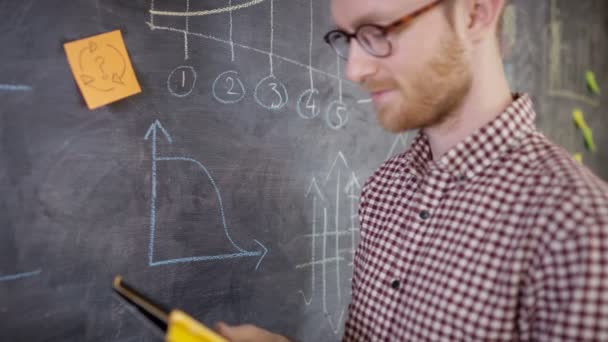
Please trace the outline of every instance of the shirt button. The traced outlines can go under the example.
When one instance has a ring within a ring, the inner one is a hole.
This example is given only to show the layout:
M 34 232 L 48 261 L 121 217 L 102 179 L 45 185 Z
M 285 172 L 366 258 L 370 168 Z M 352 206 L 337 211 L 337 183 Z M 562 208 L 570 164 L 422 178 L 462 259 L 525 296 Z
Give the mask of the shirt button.
M 424 211 L 421 211 L 419 215 L 421 219 L 425 220 L 429 218 L 430 217 L 430 213 L 426 210 L 422 210 Z
M 391 287 L 396 290 L 399 289 L 400 285 L 400 282 L 398 280 L 394 280 L 391 284 Z

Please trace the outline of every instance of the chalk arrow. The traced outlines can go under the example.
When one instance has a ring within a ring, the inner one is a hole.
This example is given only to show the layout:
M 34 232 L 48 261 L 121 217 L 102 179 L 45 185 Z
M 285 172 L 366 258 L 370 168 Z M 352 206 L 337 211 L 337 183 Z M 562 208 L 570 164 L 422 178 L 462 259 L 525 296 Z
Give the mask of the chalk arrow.
M 317 182 L 316 177 L 313 177 L 310 184 L 306 194 L 305 197 L 309 197 L 311 193 L 315 192 L 314 193 L 314 195 L 324 201 L 325 201 L 325 198 L 322 192 L 319 187 Z
M 268 252 L 268 250 L 262 243 L 257 240 L 254 240 L 261 248 L 263 250 L 259 251 L 261 254 L 261 255 L 256 265 L 255 269 L 256 271 L 259 267 L 262 261 Z
M 349 181 L 344 190 L 345 192 L 346 193 L 352 196 L 354 196 L 354 195 L 356 191 L 361 189 L 361 186 L 359 181 L 355 173 L 353 172 L 352 171 L 351 177 Z
M 331 176 L 334 171 L 335 168 L 342 164 L 348 169 L 350 169 L 350 168 L 346 159 L 341 151 L 340 151 L 337 156 L 333 163 L 327 176 L 326 181 L 327 182 L 330 180 Z
M 157 129 L 160 129 L 163 134 L 169 143 L 172 143 L 172 139 L 168 132 L 166 130 L 162 125 L 159 120 L 155 120 L 150 126 L 144 138 L 146 140 L 150 140 L 148 139 L 152 136 L 154 142 L 156 139 Z

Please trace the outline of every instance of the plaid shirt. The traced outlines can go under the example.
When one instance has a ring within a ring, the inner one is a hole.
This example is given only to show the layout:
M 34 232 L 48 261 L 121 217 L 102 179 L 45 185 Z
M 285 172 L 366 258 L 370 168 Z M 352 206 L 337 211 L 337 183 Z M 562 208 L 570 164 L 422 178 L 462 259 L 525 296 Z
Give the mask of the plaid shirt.
M 505 112 L 449 151 L 439 160 L 433 161 L 427 137 L 420 132 L 407 152 L 386 161 L 368 181 L 363 190 L 360 208 L 361 239 L 355 257 L 352 298 L 343 341 L 608 341 L 608 187 L 585 168 L 576 163 L 565 151 L 551 143 L 533 127 L 535 116 L 529 96 L 521 94 Z

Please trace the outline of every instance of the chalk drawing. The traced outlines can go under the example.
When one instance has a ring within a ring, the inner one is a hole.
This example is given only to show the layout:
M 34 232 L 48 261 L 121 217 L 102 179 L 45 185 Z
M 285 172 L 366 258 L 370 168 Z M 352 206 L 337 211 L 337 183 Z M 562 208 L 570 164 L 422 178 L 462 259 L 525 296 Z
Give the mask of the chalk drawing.
M 358 100 L 357 103 L 359 104 L 363 104 L 372 103 L 372 99 L 360 99 L 362 100 Z
M 270 0 L 270 40 L 269 38 L 270 44 L 270 49 L 268 54 L 270 67 L 270 75 L 274 77 L 274 66 L 273 62 L 274 46 L 274 0 Z
M 197 80 L 198 75 L 194 68 L 190 66 L 179 66 L 170 73 L 167 82 L 167 88 L 171 95 L 181 98 L 186 97 L 191 94 L 195 87 Z
M 398 153 L 401 153 L 405 151 L 405 150 L 408 146 L 408 140 L 410 136 L 411 132 L 409 130 L 408 132 L 397 135 L 389 151 L 385 160 L 387 160 L 394 156 Z
M 231 61 L 234 62 L 235 60 L 235 50 L 233 36 L 233 15 L 232 0 L 229 0 L 228 4 L 230 9 L 229 12 L 229 38 L 231 53 Z
M 189 59 L 189 42 L 188 38 L 189 26 L 189 21 L 190 17 L 186 15 L 185 20 L 185 31 L 183 35 L 184 39 L 184 59 L 187 60 Z M 186 0 L 186 13 L 189 13 L 190 7 L 190 0 Z
M 188 11 L 184 12 L 164 11 L 160 11 L 152 9 L 150 11 L 150 15 L 166 16 L 183 17 L 204 16 L 223 13 L 230 12 L 247 8 L 261 3 L 266 0 L 254 0 L 241 4 L 232 6 L 231 4 L 227 7 L 210 10 L 190 12 Z
M 544 52 L 545 60 L 548 61 L 547 86 L 548 95 L 568 99 L 579 101 L 594 107 L 600 106 L 599 100 L 587 95 L 582 76 L 592 63 L 590 58 L 589 51 L 599 50 L 600 46 L 591 48 L 590 34 L 593 29 L 593 25 L 581 26 L 574 21 L 568 24 L 568 30 L 578 30 L 575 32 L 582 32 L 576 38 L 564 43 L 564 35 L 559 6 L 557 0 L 551 0 L 550 5 L 550 18 L 547 30 L 547 34 Z
M 255 268 L 257 270 L 260 264 L 268 251 L 266 247 L 257 240 L 253 240 L 258 246 L 258 251 L 249 251 L 242 248 L 231 238 L 226 220 L 222 199 L 220 191 L 215 181 L 205 166 L 197 160 L 187 157 L 175 157 L 159 156 L 157 148 L 157 136 L 160 131 L 170 144 L 174 141 L 169 134 L 157 119 L 149 128 L 144 138 L 146 140 L 151 140 L 152 159 L 151 172 L 152 178 L 151 182 L 152 188 L 150 216 L 150 233 L 148 257 L 148 262 L 150 267 L 173 264 L 186 263 L 205 261 L 213 261 L 249 257 L 259 258 Z M 188 257 L 155 261 L 154 256 L 155 234 L 157 217 L 157 186 L 158 182 L 157 165 L 160 162 L 184 162 L 193 164 L 198 167 L 202 175 L 206 177 L 213 186 L 219 208 L 219 212 L 225 236 L 235 250 L 233 253 L 218 255 L 211 255 Z
M 320 104 L 319 106 L 320 99 L 320 95 L 317 89 L 312 88 L 302 93 L 298 100 L 297 107 L 297 111 L 299 116 L 304 119 L 312 119 L 316 117 L 320 114 Z
M 200 33 L 192 32 L 188 32 L 188 35 L 210 40 L 231 46 L 231 41 L 212 36 Z M 276 59 L 279 59 L 287 63 L 307 69 L 310 67 L 306 64 L 290 58 L 278 55 L 273 53 L 273 57 Z M 147 23 L 151 30 L 161 30 L 183 34 L 184 30 L 179 29 L 170 27 L 153 25 L 149 21 Z M 261 54 L 265 55 L 269 55 L 269 52 L 261 49 L 256 48 L 246 45 L 234 42 L 234 46 L 242 49 L 252 51 Z M 333 79 L 337 79 L 337 75 L 316 68 L 312 68 L 313 72 L 324 76 Z
M 341 58 L 336 55 L 337 65 L 337 74 L 336 78 L 338 81 L 338 101 L 332 101 L 327 108 L 326 113 L 326 122 L 328 127 L 334 130 L 338 130 L 343 128 L 348 123 L 349 117 L 348 109 L 346 105 L 343 100 L 343 83 L 341 77 Z
M 30 91 L 33 89 L 29 86 L 25 85 L 2 84 L 0 84 L 0 91 L 16 91 L 14 92 L 21 91 Z
M 304 119 L 312 119 L 318 116 L 320 112 L 320 100 L 319 91 L 315 89 L 312 62 L 313 52 L 314 28 L 314 13 L 313 0 L 309 0 L 310 10 L 309 42 L 308 66 L 310 83 L 310 88 L 302 93 L 298 99 L 297 110 L 299 116 Z
M 277 80 L 275 76 L 270 75 L 259 82 L 255 89 L 254 98 L 258 104 L 267 109 L 274 110 L 278 110 L 284 107 L 288 102 L 288 93 L 284 84 Z
M 218 101 L 225 104 L 232 104 L 240 102 L 245 97 L 246 91 L 244 86 L 237 71 L 226 71 L 218 76 L 214 82 L 212 88 L 214 98 Z
M 0 277 L 0 282 L 3 282 L 15 280 L 27 278 L 39 275 L 42 271 L 40 270 L 36 270 L 36 271 L 20 273 L 16 274 L 1 276 Z
M 312 63 L 313 54 L 314 28 L 314 11 L 313 0 L 309 0 L 310 8 L 310 15 L 309 38 L 309 59 L 308 64 L 310 83 L 310 89 L 311 91 L 315 89 L 314 82 Z
M 323 108 L 325 115 L 325 121 L 328 127 L 334 130 L 342 129 L 348 121 L 349 112 L 343 97 L 343 81 L 341 73 L 341 60 L 336 56 L 338 72 L 334 73 L 323 71 L 313 66 L 313 52 L 315 17 L 313 0 L 308 1 L 310 16 L 308 38 L 308 61 L 305 63 L 276 54 L 274 50 L 275 44 L 275 0 L 264 1 L 268 4 L 269 16 L 269 44 L 267 50 L 253 47 L 235 42 L 233 35 L 234 29 L 233 12 L 237 10 L 243 10 L 261 5 L 263 1 L 251 1 L 235 6 L 233 0 L 228 0 L 226 7 L 202 11 L 192 11 L 188 0 L 185 11 L 176 12 L 160 10 L 154 7 L 154 1 L 151 2 L 150 17 L 147 23 L 151 30 L 159 30 L 178 33 L 184 37 L 184 54 L 186 60 L 189 54 L 188 47 L 188 37 L 197 37 L 225 44 L 230 48 L 230 61 L 235 62 L 235 49 L 239 48 L 268 56 L 269 75 L 258 82 L 254 89 L 254 101 L 264 108 L 275 111 L 281 110 L 288 104 L 289 98 L 288 91 L 284 83 L 280 81 L 275 74 L 275 59 L 307 69 L 311 88 L 303 90 L 298 98 L 296 109 L 299 117 L 303 119 L 312 119 L 321 115 Z M 199 32 L 191 32 L 188 18 L 206 16 L 221 13 L 228 13 L 228 36 L 224 38 L 217 37 Z M 245 97 L 245 87 L 241 81 L 232 75 L 220 74 L 224 77 L 233 76 L 222 81 L 220 76 L 214 83 L 213 96 L 221 103 L 232 104 L 242 100 L 241 96 Z M 315 74 L 324 76 L 338 81 L 338 99 L 332 102 L 326 107 L 321 102 L 320 90 L 316 89 L 314 80 Z M 185 28 L 158 25 L 153 18 L 157 16 L 182 17 L 186 20 Z
M 341 101 L 332 101 L 328 107 L 326 113 L 326 122 L 329 128 L 334 130 L 338 130 L 344 127 L 347 123 L 349 119 L 348 109 L 346 105 Z
M 341 150 L 329 168 L 327 175 L 324 179 L 324 186 L 328 193 L 332 193 L 333 198 L 333 208 L 330 208 L 328 198 L 319 185 L 317 177 L 313 177 L 306 192 L 306 198 L 312 199 L 312 232 L 301 237 L 310 239 L 311 259 L 295 266 L 296 270 L 311 269 L 310 291 L 299 290 L 298 294 L 302 297 L 307 306 L 312 305 L 316 296 L 321 296 L 320 301 L 324 315 L 335 334 L 340 331 L 345 311 L 342 305 L 336 310 L 331 310 L 329 302 L 329 282 L 334 276 L 336 287 L 331 293 L 335 293 L 338 303 L 341 303 L 343 281 L 341 277 L 342 268 L 351 268 L 359 230 L 358 226 L 357 205 L 359 199 L 360 183 L 355 173 L 350 167 L 348 162 Z M 341 208 L 344 202 L 348 202 L 350 208 L 348 223 L 341 222 Z M 344 249 L 339 248 L 341 239 L 350 239 L 350 248 Z M 334 228 L 330 230 L 330 209 L 334 211 L 332 216 Z M 320 276 L 321 280 L 321 287 L 317 289 L 316 280 Z M 335 188 L 329 189 L 331 182 L 335 180 Z M 332 271 L 328 270 L 328 265 L 336 266 Z M 334 244 L 329 243 L 328 238 L 334 238 Z M 318 220 L 322 219 L 322 226 L 318 227 Z M 321 252 L 317 253 L 319 242 L 321 246 Z M 316 272 L 320 266 L 320 274 Z M 345 172 L 350 177 L 344 177 Z M 332 315 L 331 311 L 336 311 Z

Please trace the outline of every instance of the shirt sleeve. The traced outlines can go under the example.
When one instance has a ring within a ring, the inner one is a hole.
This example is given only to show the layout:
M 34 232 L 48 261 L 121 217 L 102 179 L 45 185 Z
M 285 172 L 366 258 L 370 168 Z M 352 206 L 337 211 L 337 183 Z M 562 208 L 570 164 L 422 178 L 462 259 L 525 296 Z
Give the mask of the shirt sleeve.
M 547 230 L 543 233 L 531 272 L 531 296 L 527 298 L 526 313 L 521 315 L 527 319 L 520 326 L 528 328 L 529 338 L 534 341 L 608 341 L 608 228 L 606 207 L 592 205 L 577 205 L 571 201 L 561 203 L 548 219 Z

